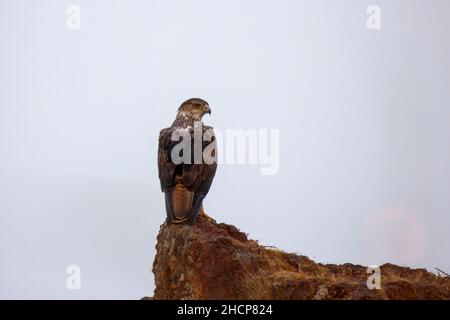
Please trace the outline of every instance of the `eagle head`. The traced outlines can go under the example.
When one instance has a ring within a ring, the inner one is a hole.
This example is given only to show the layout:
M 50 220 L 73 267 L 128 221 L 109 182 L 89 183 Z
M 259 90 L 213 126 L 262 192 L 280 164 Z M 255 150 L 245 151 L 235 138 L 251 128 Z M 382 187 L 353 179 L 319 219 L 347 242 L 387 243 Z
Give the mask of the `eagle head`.
M 185 117 L 200 121 L 202 118 L 206 113 L 211 114 L 211 110 L 208 103 L 204 100 L 199 98 L 191 98 L 182 103 L 178 110 L 178 114 L 176 115 L 179 117 Z

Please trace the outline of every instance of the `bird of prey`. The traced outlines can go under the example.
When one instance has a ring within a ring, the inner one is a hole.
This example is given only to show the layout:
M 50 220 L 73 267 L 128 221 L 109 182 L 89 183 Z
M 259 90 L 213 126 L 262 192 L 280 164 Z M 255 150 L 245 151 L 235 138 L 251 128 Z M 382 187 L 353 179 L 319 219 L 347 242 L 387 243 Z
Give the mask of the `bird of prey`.
M 202 125 L 202 118 L 206 113 L 211 114 L 211 110 L 207 102 L 199 98 L 191 98 L 180 105 L 176 118 L 171 126 L 160 131 L 158 147 L 158 169 L 161 188 L 165 195 L 165 204 L 168 223 L 176 224 L 186 222 L 191 225 L 195 223 L 197 217 L 202 207 L 202 203 L 210 188 L 217 168 L 216 141 L 212 127 Z M 208 150 L 214 161 L 205 161 L 204 155 Z M 181 143 L 190 150 L 182 149 L 181 152 L 179 147 Z

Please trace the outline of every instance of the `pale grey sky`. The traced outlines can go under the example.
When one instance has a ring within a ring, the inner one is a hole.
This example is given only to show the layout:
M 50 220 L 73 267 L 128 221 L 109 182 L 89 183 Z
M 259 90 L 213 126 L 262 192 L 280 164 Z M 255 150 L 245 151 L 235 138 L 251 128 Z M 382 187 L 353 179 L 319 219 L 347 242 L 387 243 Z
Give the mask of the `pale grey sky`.
M 258 165 L 220 165 L 204 208 L 218 221 L 234 224 L 262 243 L 309 256 L 319 262 L 336 263 L 380 264 L 385 262 L 450 271 L 450 125 L 450 37 L 449 2 L 445 0 L 335 1 L 270 0 L 184 1 L 130 1 L 94 0 L 64 1 L 0 0 L 0 298 L 117 298 L 134 299 L 153 294 L 153 278 L 151 271 L 157 232 L 165 216 L 156 167 L 157 136 L 160 129 L 171 124 L 179 103 L 196 95 L 209 101 L 213 114 L 204 121 L 217 128 L 275 128 L 280 130 L 280 169 L 277 175 L 261 177 Z M 82 290 L 66 289 L 66 267 L 73 264 L 81 267 Z M 376 3 L 382 12 L 382 30 L 368 31 L 366 7 Z M 81 8 L 81 29 L 69 31 L 66 25 L 66 9 L 72 2 Z

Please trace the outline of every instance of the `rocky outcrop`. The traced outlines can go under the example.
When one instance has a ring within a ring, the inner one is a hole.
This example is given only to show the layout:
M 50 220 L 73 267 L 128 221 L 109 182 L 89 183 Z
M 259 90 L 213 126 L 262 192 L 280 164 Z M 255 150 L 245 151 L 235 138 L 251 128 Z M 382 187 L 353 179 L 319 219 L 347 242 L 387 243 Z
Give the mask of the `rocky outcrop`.
M 156 247 L 157 251 L 153 265 L 156 286 L 153 299 L 450 299 L 450 278 L 441 277 L 422 269 L 412 269 L 389 264 L 380 265 L 381 275 L 381 289 L 368 290 L 367 283 L 368 275 L 367 267 L 349 264 L 337 265 L 317 263 L 304 256 L 287 253 L 276 249 L 264 247 L 248 237 L 234 226 L 216 222 L 202 214 L 194 226 L 161 224 Z

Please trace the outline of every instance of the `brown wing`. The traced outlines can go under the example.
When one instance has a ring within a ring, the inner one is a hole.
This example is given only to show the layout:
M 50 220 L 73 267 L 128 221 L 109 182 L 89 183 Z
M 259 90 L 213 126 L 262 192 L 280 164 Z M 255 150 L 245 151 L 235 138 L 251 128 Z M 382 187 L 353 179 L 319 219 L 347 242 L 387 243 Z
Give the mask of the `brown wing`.
M 204 196 L 207 194 L 211 186 L 217 167 L 217 162 L 209 164 L 203 161 L 201 164 L 184 164 L 182 172 L 182 180 L 187 189 L 195 193 L 198 193 Z M 215 136 L 212 128 L 207 126 L 202 127 L 204 133 L 207 129 L 212 134 L 211 141 L 203 141 L 202 150 L 203 152 L 208 145 L 210 150 L 212 150 L 211 154 L 217 159 L 217 152 Z
M 200 164 L 187 164 L 175 165 L 171 160 L 170 156 L 172 149 L 179 141 L 171 141 L 171 138 L 174 128 L 166 128 L 160 131 L 158 153 L 158 169 L 162 192 L 167 191 L 176 184 L 174 180 L 175 174 L 180 175 L 184 186 L 190 191 L 204 195 L 208 193 L 214 177 L 217 167 L 217 163 L 208 164 L 203 162 Z M 202 152 L 207 146 L 214 151 L 211 152 L 213 156 L 217 157 L 217 152 L 216 147 L 212 148 L 216 143 L 214 133 L 211 127 L 203 126 L 203 132 L 209 130 L 213 135 L 209 141 L 203 141 Z M 193 142 L 193 132 L 190 136 Z M 212 146 L 209 144 L 215 144 Z
M 170 159 L 170 153 L 172 148 L 174 144 L 171 140 L 172 128 L 166 128 L 160 131 L 158 145 L 158 172 L 162 191 L 164 192 L 174 185 L 174 177 L 176 166 Z

